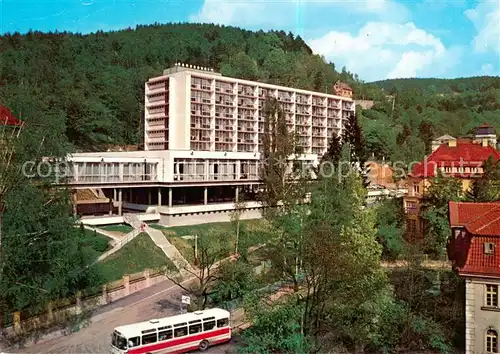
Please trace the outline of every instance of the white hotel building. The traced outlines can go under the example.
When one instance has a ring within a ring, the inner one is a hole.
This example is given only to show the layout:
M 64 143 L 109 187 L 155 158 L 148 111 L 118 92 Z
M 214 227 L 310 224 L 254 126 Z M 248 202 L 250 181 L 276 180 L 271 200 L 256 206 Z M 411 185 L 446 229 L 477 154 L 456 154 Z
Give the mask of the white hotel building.
M 75 190 L 90 189 L 101 199 L 78 203 L 88 205 L 80 212 L 94 214 L 109 212 L 121 214 L 123 209 L 138 210 L 153 209 L 162 216 L 160 222 L 169 225 L 184 223 L 188 219 L 192 222 L 225 220 L 232 209 L 235 198 L 239 195 L 248 200 L 248 217 L 257 217 L 260 207 L 253 199 L 259 180 L 258 166 L 262 149 L 262 140 L 264 119 L 263 106 L 267 96 L 273 96 L 281 102 L 291 131 L 295 131 L 304 152 L 301 159 L 314 163 L 325 153 L 330 136 L 341 133 L 347 117 L 355 111 L 355 105 L 351 98 L 226 77 L 209 69 L 195 68 L 177 64 L 172 68 L 165 70 L 162 76 L 151 78 L 145 83 L 145 132 L 144 151 L 77 153 L 68 158 L 73 164 L 70 182 Z M 109 211 L 110 204 L 115 206 Z M 89 209 L 89 203 L 95 206 Z

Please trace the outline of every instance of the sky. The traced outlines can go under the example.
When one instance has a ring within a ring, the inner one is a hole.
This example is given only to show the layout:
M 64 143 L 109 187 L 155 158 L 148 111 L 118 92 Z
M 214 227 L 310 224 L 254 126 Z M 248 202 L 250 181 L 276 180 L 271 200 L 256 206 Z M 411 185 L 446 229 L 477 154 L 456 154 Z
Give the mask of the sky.
M 117 30 L 143 24 L 177 22 L 213 23 L 236 26 L 252 30 L 285 30 L 301 36 L 314 52 L 335 63 L 338 70 L 344 66 L 365 81 L 409 77 L 433 77 L 448 78 L 484 75 L 500 75 L 500 0 L 475 1 L 471 0 L 414 0 L 410 1 L 376 0 L 191 0 L 0 0 L 0 33 L 15 32 L 25 33 L 30 30 L 89 33 L 99 30 Z

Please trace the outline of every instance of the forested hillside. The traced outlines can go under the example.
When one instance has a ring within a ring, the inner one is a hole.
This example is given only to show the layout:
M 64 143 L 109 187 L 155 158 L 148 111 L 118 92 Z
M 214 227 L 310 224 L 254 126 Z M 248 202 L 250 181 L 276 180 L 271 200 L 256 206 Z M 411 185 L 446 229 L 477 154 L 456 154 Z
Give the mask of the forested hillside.
M 333 64 L 326 63 L 320 56 L 311 54 L 311 50 L 301 38 L 284 32 L 253 32 L 231 27 L 191 24 L 146 25 L 118 32 L 99 32 L 85 36 L 67 33 L 47 33 L 32 32 L 25 35 L 11 34 L 0 37 L 0 102 L 10 108 L 15 115 L 28 122 L 41 115 L 44 121 L 49 121 L 55 126 L 66 126 L 66 135 L 74 146 L 86 149 L 99 148 L 108 143 L 135 144 L 140 142 L 143 112 L 144 82 L 150 77 L 160 75 L 164 69 L 178 62 L 211 67 L 225 75 L 286 85 L 324 92 L 338 78 L 353 83 L 353 75 L 343 70 L 340 74 L 335 71 Z
M 461 93 L 472 90 L 486 90 L 491 87 L 500 88 L 500 81 L 498 77 L 486 76 L 482 76 L 478 77 L 463 78 L 449 79 L 421 78 L 391 79 L 373 82 L 371 84 L 375 85 L 389 92 L 395 88 L 399 90 L 416 89 L 425 90 L 431 93 Z
M 363 86 L 369 97 L 379 101 L 371 110 L 363 111 L 361 121 L 365 134 L 368 151 L 377 158 L 385 158 L 394 161 L 402 161 L 408 163 L 421 160 L 425 154 L 430 152 L 432 139 L 445 134 L 449 134 L 456 137 L 465 136 L 473 132 L 475 127 L 486 122 L 496 128 L 500 134 L 500 77 L 476 77 L 474 78 L 449 80 L 431 79 L 405 79 L 389 80 Z M 380 91 L 375 90 L 377 85 L 382 86 L 386 92 L 380 98 Z

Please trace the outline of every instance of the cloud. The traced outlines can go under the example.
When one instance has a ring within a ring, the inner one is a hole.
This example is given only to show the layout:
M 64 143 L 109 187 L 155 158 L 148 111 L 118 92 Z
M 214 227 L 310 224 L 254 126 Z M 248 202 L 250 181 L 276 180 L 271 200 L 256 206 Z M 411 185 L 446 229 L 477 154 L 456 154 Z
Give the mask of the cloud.
M 466 10 L 464 13 L 467 18 L 472 21 L 477 31 L 477 35 L 474 38 L 472 44 L 476 52 L 483 53 L 490 51 L 500 53 L 500 2 L 494 1 L 489 2 L 483 2 L 478 4 L 475 8 Z
M 292 27 L 300 26 L 301 21 L 308 25 L 317 23 L 318 15 L 329 21 L 339 15 L 368 15 L 382 20 L 401 21 L 406 19 L 409 13 L 404 5 L 388 0 L 367 0 L 363 1 L 357 0 L 336 1 L 326 0 L 254 0 L 250 1 L 236 0 L 205 0 L 199 12 L 189 17 L 189 22 L 214 23 L 224 25 L 233 25 L 245 27 L 273 28 Z
M 352 72 L 357 73 L 361 79 L 368 81 L 399 77 L 413 77 L 424 75 L 434 76 L 444 74 L 456 63 L 462 52 L 458 49 L 451 51 L 445 47 L 439 38 L 415 26 L 409 19 L 411 14 L 405 5 L 400 2 L 388 0 L 346 0 L 342 1 L 322 0 L 255 0 L 251 1 L 233 0 L 205 0 L 201 9 L 190 17 L 190 22 L 215 23 L 225 25 L 234 25 L 250 29 L 276 29 L 289 30 L 303 37 L 315 53 L 320 54 L 340 67 L 345 66 Z M 306 27 L 304 31 L 302 24 Z
M 409 77 L 415 77 L 430 66 L 435 64 L 447 56 L 447 51 L 440 39 L 415 26 L 412 22 L 401 24 L 378 22 L 369 22 L 361 28 L 355 36 L 345 32 L 331 31 L 321 37 L 309 40 L 308 43 L 315 53 L 319 53 L 335 63 L 345 65 L 350 71 L 355 72 L 364 80 L 371 81 L 386 78 Z
M 491 73 L 493 70 L 493 65 L 491 63 L 487 63 L 487 64 L 482 65 L 481 70 L 482 73 L 486 75 L 491 74 Z

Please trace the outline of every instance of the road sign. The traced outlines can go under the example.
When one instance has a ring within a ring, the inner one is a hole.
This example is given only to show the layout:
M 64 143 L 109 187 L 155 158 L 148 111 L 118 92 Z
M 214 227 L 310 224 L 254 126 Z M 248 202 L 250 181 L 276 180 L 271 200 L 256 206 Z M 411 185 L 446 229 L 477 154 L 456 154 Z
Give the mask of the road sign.
M 184 305 L 185 304 L 189 305 L 190 303 L 190 298 L 191 297 L 187 296 L 182 295 L 181 301 Z

